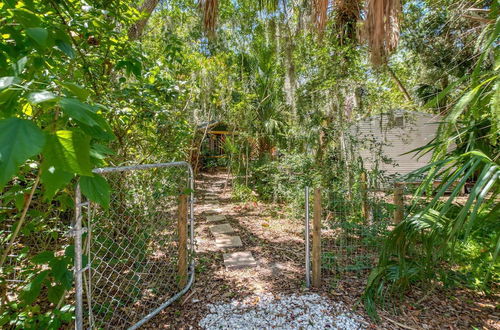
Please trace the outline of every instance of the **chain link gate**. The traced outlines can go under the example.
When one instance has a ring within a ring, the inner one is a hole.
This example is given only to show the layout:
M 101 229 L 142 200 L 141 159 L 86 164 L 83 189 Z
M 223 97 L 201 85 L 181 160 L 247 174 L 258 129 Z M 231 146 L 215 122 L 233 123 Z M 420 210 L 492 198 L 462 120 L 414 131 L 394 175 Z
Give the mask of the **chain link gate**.
M 110 205 L 107 209 L 88 201 L 82 201 L 79 185 L 76 191 L 76 206 L 74 231 L 75 239 L 76 328 L 124 328 L 135 329 L 142 325 L 189 290 L 194 280 L 194 178 L 191 166 L 185 162 L 166 163 L 94 169 L 94 173 L 104 176 L 110 185 L 111 191 Z

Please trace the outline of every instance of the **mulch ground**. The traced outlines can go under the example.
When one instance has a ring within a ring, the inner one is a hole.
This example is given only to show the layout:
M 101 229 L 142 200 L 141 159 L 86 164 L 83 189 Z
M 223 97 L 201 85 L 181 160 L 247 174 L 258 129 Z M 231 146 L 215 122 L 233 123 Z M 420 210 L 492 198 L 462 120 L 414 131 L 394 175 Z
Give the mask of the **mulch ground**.
M 303 221 L 288 218 L 283 205 L 256 203 L 237 203 L 231 200 L 231 193 L 224 173 L 202 174 L 197 182 L 197 201 L 195 206 L 197 251 L 196 280 L 190 291 L 177 302 L 163 311 L 147 324 L 144 328 L 153 329 L 163 328 L 170 329 L 200 329 L 198 323 L 207 313 L 209 304 L 231 301 L 259 293 L 283 294 L 315 292 L 326 296 L 335 301 L 341 301 L 368 320 L 360 299 L 366 282 L 366 274 L 345 275 L 342 279 L 325 281 L 319 290 L 310 290 L 305 287 L 304 272 L 304 256 Z M 370 329 L 500 329 L 500 315 L 499 296 L 486 296 L 464 289 L 446 290 L 438 288 L 427 295 L 425 288 L 418 288 L 409 293 L 394 305 L 380 311 L 381 321 L 377 323 L 370 323 Z M 232 226 L 243 242 L 243 247 L 233 251 L 251 251 L 259 266 L 251 269 L 227 271 L 223 265 L 222 251 L 216 248 L 214 239 L 210 233 L 206 217 L 214 209 L 220 209 L 220 213 L 226 216 L 226 222 Z M 218 200 L 205 200 L 204 196 L 218 194 Z

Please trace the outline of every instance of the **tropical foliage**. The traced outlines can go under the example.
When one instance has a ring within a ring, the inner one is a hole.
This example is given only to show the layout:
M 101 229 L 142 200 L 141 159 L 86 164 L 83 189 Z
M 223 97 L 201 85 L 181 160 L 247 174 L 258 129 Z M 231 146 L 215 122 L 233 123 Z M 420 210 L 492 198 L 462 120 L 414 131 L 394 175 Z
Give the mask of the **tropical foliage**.
M 31 328 L 56 328 L 71 321 L 73 304 L 72 291 L 73 248 L 69 233 L 73 216 L 75 183 L 80 182 L 84 196 L 106 208 L 109 201 L 109 186 L 105 179 L 91 171 L 96 167 L 195 159 L 200 147 L 196 136 L 199 125 L 222 120 L 236 135 L 226 141 L 227 164 L 235 177 L 235 195 L 240 199 L 262 200 L 288 203 L 296 216 L 303 204 L 302 187 L 319 183 L 333 195 L 341 186 L 356 189 L 364 166 L 349 147 L 357 141 L 347 133 L 354 120 L 396 109 L 419 110 L 443 116 L 438 135 L 432 143 L 413 152 L 432 153 L 432 163 L 413 174 L 425 178 L 404 221 L 393 230 L 382 249 L 379 264 L 372 273 L 364 296 L 367 308 L 374 316 L 376 303 L 440 272 L 433 284 L 459 282 L 487 292 L 498 279 L 499 230 L 498 225 L 498 131 L 500 116 L 498 40 L 500 29 L 497 1 L 437 0 L 377 0 L 199 1 L 177 0 L 111 1 L 49 0 L 7 0 L 0 3 L 0 255 L 0 327 Z M 471 191 L 464 201 L 457 196 L 464 187 Z M 432 193 L 432 181 L 442 182 Z M 427 195 L 433 196 L 422 206 Z

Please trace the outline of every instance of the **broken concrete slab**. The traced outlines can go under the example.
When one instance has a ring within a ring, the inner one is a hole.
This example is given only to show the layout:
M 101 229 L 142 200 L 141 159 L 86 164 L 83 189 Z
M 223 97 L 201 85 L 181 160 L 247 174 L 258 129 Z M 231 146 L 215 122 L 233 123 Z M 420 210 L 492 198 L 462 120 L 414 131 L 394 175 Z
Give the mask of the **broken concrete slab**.
M 227 248 L 242 247 L 242 242 L 240 237 L 238 236 L 232 236 L 220 234 L 216 236 L 215 237 L 215 242 L 217 247 L 220 248 Z
M 215 236 L 218 234 L 225 234 L 234 233 L 234 230 L 229 224 L 225 223 L 226 224 L 222 224 L 211 226 L 210 228 L 211 234 Z
M 215 215 L 208 215 L 207 217 L 207 221 L 212 222 L 222 221 L 226 219 L 227 218 L 223 215 L 218 215 L 219 214 Z
M 228 253 L 223 254 L 224 263 L 227 269 L 234 269 L 251 267 L 255 267 L 257 264 L 251 252 L 247 251 L 238 252 Z

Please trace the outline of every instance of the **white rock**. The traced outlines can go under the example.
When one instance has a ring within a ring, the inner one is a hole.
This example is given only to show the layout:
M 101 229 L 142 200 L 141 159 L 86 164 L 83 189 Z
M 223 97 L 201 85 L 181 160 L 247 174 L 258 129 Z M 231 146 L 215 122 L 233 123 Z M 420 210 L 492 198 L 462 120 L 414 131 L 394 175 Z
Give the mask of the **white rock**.
M 199 326 L 204 329 L 303 329 L 363 329 L 365 323 L 361 317 L 350 312 L 343 303 L 333 302 L 316 294 L 279 296 L 275 298 L 269 294 L 262 294 L 248 297 L 240 301 L 210 305 L 208 307 L 210 312 L 199 322 Z

